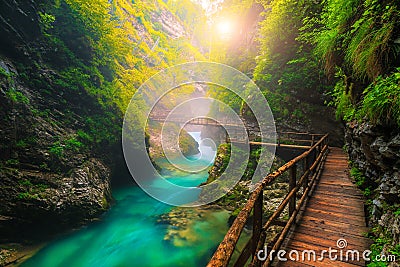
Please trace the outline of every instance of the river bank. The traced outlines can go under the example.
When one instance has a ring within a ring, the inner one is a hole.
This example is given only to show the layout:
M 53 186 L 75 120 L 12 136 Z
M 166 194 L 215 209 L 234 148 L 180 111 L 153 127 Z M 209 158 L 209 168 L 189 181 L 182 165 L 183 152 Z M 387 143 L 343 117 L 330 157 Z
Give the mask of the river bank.
M 136 266 L 202 266 L 206 264 L 216 247 L 222 239 L 228 229 L 229 212 L 216 207 L 192 208 L 174 208 L 150 197 L 137 186 L 127 186 L 112 189 L 115 202 L 112 207 L 101 219 L 67 235 L 55 238 L 29 259 L 22 263 L 21 266 L 96 266 L 100 264 L 109 266 L 130 265 L 134 262 Z M 197 186 L 206 180 L 208 176 L 207 171 L 186 175 L 168 170 L 163 170 L 167 175 L 166 179 L 173 183 L 184 186 Z

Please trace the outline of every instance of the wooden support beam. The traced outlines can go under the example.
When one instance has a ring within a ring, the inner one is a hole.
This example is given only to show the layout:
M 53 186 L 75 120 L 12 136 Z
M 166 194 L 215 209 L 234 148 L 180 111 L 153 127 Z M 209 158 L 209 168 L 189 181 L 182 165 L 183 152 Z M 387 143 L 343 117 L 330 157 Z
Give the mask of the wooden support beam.
M 289 192 L 293 190 L 296 186 L 296 175 L 297 171 L 296 164 L 294 164 L 290 170 L 289 179 Z M 289 215 L 290 217 L 293 213 L 296 205 L 296 197 L 292 197 L 289 203 Z

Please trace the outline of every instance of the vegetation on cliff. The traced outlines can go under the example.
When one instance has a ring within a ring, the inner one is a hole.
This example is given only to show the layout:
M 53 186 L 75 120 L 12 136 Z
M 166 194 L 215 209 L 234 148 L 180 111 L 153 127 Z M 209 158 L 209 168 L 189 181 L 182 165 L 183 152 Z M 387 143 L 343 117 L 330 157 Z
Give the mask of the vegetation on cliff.
M 309 20 L 311 24 L 317 23 L 322 26 L 309 40 L 316 45 L 316 53 L 324 59 L 326 71 L 330 77 L 335 76 L 337 81 L 335 88 L 332 94 L 334 99 L 333 103 L 337 108 L 337 115 L 346 121 L 367 119 L 374 123 L 392 124 L 399 123 L 400 108 L 398 99 L 400 76 L 399 69 L 400 63 L 400 34 L 398 30 L 400 15 L 400 7 L 397 1 L 371 1 L 362 2 L 358 1 L 328 1 L 319 19 Z
M 318 29 L 307 37 L 310 43 L 315 45 L 315 53 L 323 58 L 327 74 L 337 82 L 331 93 L 334 100 L 330 103 L 337 108 L 337 117 L 347 122 L 347 146 L 353 166 L 352 175 L 368 199 L 370 225 L 372 229 L 370 236 L 376 241 L 371 247 L 374 256 L 380 254 L 400 255 L 398 226 L 399 191 L 397 183 L 399 164 L 399 155 L 396 150 L 400 124 L 400 30 L 400 5 L 398 1 L 354 1 L 327 1 L 318 17 L 307 19 L 308 26 Z M 382 266 L 383 263 L 372 261 L 369 266 Z
M 53 233 L 97 217 L 109 208 L 112 200 L 110 185 L 112 171 L 121 171 L 125 168 L 121 154 L 120 141 L 123 113 L 132 96 L 141 84 L 153 74 L 166 67 L 191 60 L 201 60 L 204 56 L 191 44 L 195 37 L 187 26 L 192 22 L 188 16 L 173 13 L 172 2 L 156 1 L 111 1 L 107 2 L 70 0 L 46 1 L 1 1 L 0 17 L 3 22 L 0 32 L 3 37 L 0 43 L 0 120 L 1 124 L 0 161 L 0 187 L 1 197 L 0 214 L 3 218 L 0 225 L 1 241 L 47 237 L 42 233 Z M 186 7 L 200 18 L 204 17 L 201 9 L 191 2 L 180 5 L 180 13 Z M 186 134 L 181 145 L 190 153 L 194 153 L 196 143 Z

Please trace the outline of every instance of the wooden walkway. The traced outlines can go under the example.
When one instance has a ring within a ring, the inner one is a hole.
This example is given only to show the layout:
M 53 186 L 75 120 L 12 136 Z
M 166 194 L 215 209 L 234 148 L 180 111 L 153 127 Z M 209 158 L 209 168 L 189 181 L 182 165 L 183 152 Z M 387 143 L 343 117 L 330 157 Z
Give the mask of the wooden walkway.
M 289 233 L 286 244 L 282 247 L 288 253 L 292 250 L 296 250 L 300 252 L 304 250 L 315 250 L 317 257 L 317 261 L 309 260 L 307 254 L 304 261 L 290 261 L 275 263 L 280 266 L 365 266 L 365 262 L 362 259 L 362 253 L 369 248 L 371 240 L 365 238 L 365 234 L 368 230 L 365 217 L 363 196 L 359 189 L 350 181 L 349 174 L 348 159 L 346 154 L 340 148 L 330 148 L 330 150 L 321 177 L 300 218 L 294 230 Z M 331 260 L 327 252 L 323 260 L 318 260 L 323 250 L 329 250 L 330 247 L 333 250 L 338 250 L 338 253 L 332 253 L 332 259 L 336 254 L 339 260 Z M 346 253 L 350 250 L 356 250 L 360 252 L 360 260 L 352 261 L 350 253 L 346 262 Z M 342 261 L 340 261 L 340 251 L 343 251 Z M 338 240 L 343 241 L 338 244 Z

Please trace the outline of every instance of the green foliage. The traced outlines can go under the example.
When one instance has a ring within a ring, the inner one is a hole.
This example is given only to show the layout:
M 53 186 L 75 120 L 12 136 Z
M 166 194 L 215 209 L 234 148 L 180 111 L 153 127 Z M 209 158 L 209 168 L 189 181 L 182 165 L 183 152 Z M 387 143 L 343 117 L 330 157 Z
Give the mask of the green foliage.
M 179 135 L 179 147 L 182 152 L 183 155 L 188 156 L 193 155 L 199 153 L 198 146 L 197 142 L 193 139 L 193 137 L 189 135 L 186 131 L 181 131 Z
M 84 148 L 84 144 L 80 141 L 75 138 L 77 137 L 72 137 L 68 139 L 66 139 L 63 141 L 57 141 L 52 144 L 52 146 L 50 146 L 49 151 L 52 155 L 59 157 L 63 156 L 66 150 L 74 152 L 78 152 Z
M 220 165 L 216 170 L 217 170 L 217 174 L 216 172 L 214 176 L 210 174 L 207 180 L 207 183 L 210 183 L 217 179 L 222 174 L 223 174 L 229 163 L 231 155 L 231 145 L 226 143 L 225 143 L 218 145 L 216 156 L 216 162 L 218 159 L 221 163 L 221 167 Z
M 394 213 L 395 216 L 400 216 L 400 208 L 398 208 Z
M 29 100 L 22 92 L 18 91 L 13 87 L 11 87 L 6 93 L 7 96 L 12 102 L 17 103 L 29 104 Z
M 295 109 L 293 113 L 293 116 L 299 120 L 305 119 L 305 116 L 301 110 L 297 109 Z
M 19 165 L 19 160 L 17 159 L 8 159 L 5 163 L 6 165 L 11 166 L 15 166 Z
M 388 251 L 393 255 L 395 255 L 398 260 L 400 257 L 400 244 L 398 244 L 391 250 Z
M 319 19 L 322 7 L 321 3 L 313 3 L 305 1 L 296 1 L 276 0 L 272 1 L 261 1 L 266 11 L 264 12 L 265 19 L 260 23 L 261 27 L 259 40 L 260 44 L 260 50 L 256 58 L 257 65 L 254 71 L 254 79 L 263 92 L 270 106 L 276 120 L 284 120 L 293 119 L 304 123 L 309 114 L 313 114 L 312 107 L 308 102 L 310 95 L 324 94 L 328 89 L 329 82 L 323 77 L 323 73 L 319 65 L 319 57 L 315 56 L 313 52 L 313 43 L 309 39 L 316 35 L 317 29 L 314 24 L 321 19 Z
M 400 17 L 400 11 L 399 6 L 393 3 L 389 3 L 385 4 L 380 1 L 374 0 L 369 0 L 364 2 L 362 6 L 363 14 L 351 25 L 350 40 L 344 40 L 347 46 L 345 59 L 353 67 L 354 74 L 362 78 L 369 77 L 371 80 L 374 79 L 383 72 L 388 63 L 387 59 L 391 51 L 391 46 L 395 45 L 391 41 L 396 26 Z
M 400 125 L 399 117 L 400 111 L 398 98 L 399 90 L 399 71 L 395 69 L 399 66 L 400 46 L 393 40 L 397 38 L 396 31 L 400 17 L 400 5 L 398 1 L 388 1 L 384 2 L 375 0 L 362 1 L 356 0 L 327 0 L 320 17 L 307 17 L 306 24 L 308 29 L 315 27 L 315 31 L 311 34 L 304 36 L 312 39 L 310 42 L 316 45 L 315 51 L 318 56 L 324 58 L 326 71 L 332 76 L 336 72 L 338 81 L 332 93 L 333 103 L 337 108 L 337 115 L 346 121 L 367 119 L 374 123 L 389 123 L 396 122 Z
M 170 10 L 179 17 L 181 21 L 183 21 L 188 28 L 194 30 L 192 31 L 197 31 L 200 26 L 205 24 L 206 18 L 204 13 L 199 12 L 202 8 L 198 2 L 187 0 L 176 1 L 174 0 L 167 0 L 166 3 Z
M 29 145 L 24 141 L 26 140 L 18 140 L 16 143 L 16 147 L 19 148 L 25 148 Z
M 77 140 L 53 144 L 49 149 L 53 155 L 61 156 L 65 149 L 82 149 L 80 142 L 98 147 L 118 142 L 122 115 L 125 111 L 131 98 L 141 84 L 158 71 L 172 65 L 185 62 L 189 60 L 204 60 L 204 57 L 193 44 L 200 29 L 195 29 L 189 37 L 185 34 L 178 38 L 171 38 L 160 23 L 155 23 L 154 16 L 168 15 L 169 11 L 176 12 L 177 18 L 172 12 L 171 16 L 179 22 L 179 18 L 191 29 L 189 25 L 193 25 L 205 19 L 204 12 L 197 5 L 190 1 L 165 2 L 160 0 L 150 1 L 146 0 L 130 1 L 105 1 L 62 0 L 58 1 L 46 0 L 40 4 L 40 22 L 43 34 L 49 47 L 44 61 L 57 71 L 53 78 L 54 84 L 49 88 L 41 82 L 41 77 L 33 79 L 31 73 L 35 73 L 34 69 L 24 72 L 27 83 L 35 88 L 41 88 L 44 93 L 51 95 L 53 90 L 61 91 L 68 96 L 74 94 L 88 102 L 87 94 L 97 100 L 104 112 L 103 114 L 89 114 L 85 116 L 85 125 L 81 132 L 77 132 Z M 133 112 L 138 112 L 135 116 L 142 116 L 138 113 L 143 108 L 139 108 Z
M 353 104 L 351 100 L 351 97 L 350 92 L 346 92 L 346 89 L 344 85 L 343 81 L 338 81 L 333 90 L 330 94 L 332 96 L 332 100 L 331 101 L 328 105 L 337 107 L 336 108 L 336 118 L 339 119 L 344 119 L 345 121 L 349 121 L 355 118 L 356 112 L 356 108 Z
M 121 123 L 119 118 L 115 118 L 115 114 L 111 114 L 108 112 L 105 113 L 106 116 L 94 115 L 86 118 L 85 125 L 86 125 L 86 129 L 85 133 L 88 135 L 79 136 L 79 133 L 77 133 L 79 138 L 84 138 L 82 139 L 88 138 L 87 140 L 94 145 L 98 145 L 101 146 L 107 144 L 114 144 L 119 141 L 120 127 Z M 86 140 L 81 140 L 84 142 Z
M 61 157 L 63 154 L 65 146 L 61 144 L 60 141 L 55 141 L 57 142 L 54 142 L 52 146 L 49 148 L 49 152 L 54 155 L 58 157 Z
M 333 101 L 329 104 L 336 107 L 337 118 L 343 119 L 344 121 L 359 120 L 366 118 L 374 124 L 388 124 L 397 123 L 400 127 L 400 101 L 399 97 L 400 93 L 400 72 L 398 71 L 385 78 L 381 76 L 377 78 L 375 83 L 370 84 L 364 91 L 362 100 L 357 104 L 353 104 L 351 91 L 347 91 L 343 79 L 339 80 L 331 94 Z
M 361 109 L 359 110 L 360 116 L 364 117 L 365 116 L 374 123 L 389 123 L 393 121 L 400 126 L 400 67 L 397 72 L 385 78 L 381 77 L 381 76 L 377 78 L 376 82 L 367 87 L 364 92 L 364 96 Z
M 79 151 L 79 149 L 83 147 L 83 144 L 74 137 L 73 138 L 67 139 L 65 142 L 65 147 L 68 149 L 75 151 Z
M 82 130 L 78 130 L 77 133 L 78 138 L 83 142 L 85 142 L 89 143 L 93 142 L 93 137 L 84 131 Z
M 0 66 L 0 76 L 2 76 L 8 79 L 11 77 L 11 73 L 7 72 L 4 68 Z
M 22 180 L 21 181 L 20 179 L 19 184 L 23 186 L 28 186 L 29 187 L 33 185 L 30 180 L 26 179 Z
M 384 237 L 379 237 L 375 238 L 372 239 L 374 239 L 374 243 L 370 246 L 371 254 L 369 257 L 371 260 L 371 262 L 366 266 L 371 267 L 389 266 L 387 262 L 380 261 L 376 261 L 377 257 L 378 257 L 383 254 L 382 253 L 384 246 L 390 243 L 390 238 Z
M 23 192 L 22 192 L 17 195 L 18 200 L 29 200 L 38 199 L 42 197 L 43 197 L 45 192 L 48 187 L 46 184 L 39 183 L 35 184 L 30 181 L 31 180 L 25 179 L 19 181 L 19 185 L 27 191 Z
M 53 15 L 41 12 L 38 12 L 40 19 L 40 23 L 41 29 L 44 34 L 47 34 L 48 31 L 53 28 L 53 24 L 55 21 L 55 16 Z
M 308 41 L 316 45 L 315 51 L 319 57 L 323 58 L 325 62 L 325 69 L 329 75 L 333 75 L 336 70 L 337 56 L 342 48 L 340 43 L 341 43 L 343 39 L 347 38 L 346 28 L 347 28 L 346 24 L 355 16 L 360 0 L 329 0 L 324 2 L 320 16 L 305 17 L 305 27 L 309 29 L 313 29 L 312 34 L 308 35 L 309 40 Z
M 371 196 L 372 187 L 365 177 L 359 169 L 355 167 L 352 167 L 350 171 L 350 173 L 356 184 L 359 188 L 363 190 L 363 194 L 367 197 Z
M 43 162 L 45 163 L 40 164 L 39 167 L 42 171 L 48 171 L 49 169 L 49 168 L 47 164 L 48 163 Z
M 17 197 L 19 198 L 17 199 L 24 200 L 38 199 L 38 196 L 30 193 L 28 192 L 21 192 L 23 193 L 19 193 Z

